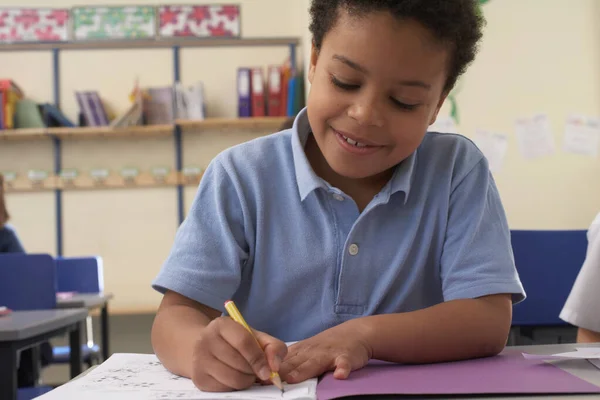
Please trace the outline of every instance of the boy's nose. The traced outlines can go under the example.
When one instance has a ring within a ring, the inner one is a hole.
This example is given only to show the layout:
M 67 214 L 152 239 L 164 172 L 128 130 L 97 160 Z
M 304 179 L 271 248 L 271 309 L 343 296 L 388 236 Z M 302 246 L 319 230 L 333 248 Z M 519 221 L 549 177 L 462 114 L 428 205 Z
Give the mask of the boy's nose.
M 350 106 L 348 110 L 348 116 L 356 121 L 359 125 L 364 126 L 368 126 L 383 127 L 383 118 L 375 101 L 370 100 L 368 101 L 357 102 Z

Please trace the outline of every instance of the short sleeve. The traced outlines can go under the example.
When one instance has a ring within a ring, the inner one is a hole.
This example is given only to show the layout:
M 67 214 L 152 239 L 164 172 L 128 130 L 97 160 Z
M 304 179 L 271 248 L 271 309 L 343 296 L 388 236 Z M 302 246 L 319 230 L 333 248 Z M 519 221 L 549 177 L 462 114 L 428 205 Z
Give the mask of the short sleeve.
M 200 303 L 218 310 L 223 310 L 223 303 L 234 295 L 241 281 L 241 270 L 248 257 L 248 248 L 244 232 L 244 220 L 243 205 L 230 176 L 217 158 L 212 161 L 203 176 L 189 213 L 177 231 L 171 251 L 158 275 L 152 283 L 153 288 L 162 293 L 171 290 Z
M 585 260 L 564 306 L 560 314 L 560 318 L 569 323 L 575 326 L 598 332 L 600 332 L 600 290 L 598 289 L 600 286 L 600 232 L 595 232 L 595 235 L 588 235 L 588 248 Z
M 510 232 L 498 191 L 488 167 L 487 160 L 483 158 L 459 180 L 451 192 L 446 233 L 441 260 L 441 272 L 444 301 L 498 294 L 512 294 L 513 303 L 520 302 L 526 297 L 516 269 L 510 238 Z

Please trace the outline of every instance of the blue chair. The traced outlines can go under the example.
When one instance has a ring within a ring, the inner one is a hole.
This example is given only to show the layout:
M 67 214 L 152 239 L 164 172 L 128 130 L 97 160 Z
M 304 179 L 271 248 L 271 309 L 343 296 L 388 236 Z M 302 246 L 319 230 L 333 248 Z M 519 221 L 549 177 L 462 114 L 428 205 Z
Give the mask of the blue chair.
M 55 261 L 50 255 L 40 254 L 5 253 L 0 255 L 0 304 L 16 311 L 51 309 L 56 308 L 56 292 Z
M 38 387 L 19 388 L 17 394 L 17 400 L 29 400 L 34 399 L 46 393 L 50 392 L 53 388 L 49 386 L 36 386 Z
M 104 289 L 103 268 L 102 259 L 99 257 L 60 257 L 56 259 L 57 273 L 57 288 L 59 292 L 97 293 L 101 293 Z
M 104 290 L 103 266 L 101 257 L 58 257 L 56 260 L 57 282 L 57 292 L 100 293 Z M 92 319 L 89 315 L 86 319 L 86 333 L 87 339 L 84 354 L 84 361 L 91 366 L 93 362 L 100 362 L 100 347 L 94 343 L 93 336 Z M 54 363 L 68 363 L 70 355 L 69 346 L 55 347 L 53 350 Z
M 56 309 L 57 280 L 56 275 L 57 268 L 55 259 L 48 254 L 0 253 L 0 304 L 16 311 Z M 52 348 L 53 353 L 51 363 L 69 363 L 70 350 L 68 346 L 61 346 Z M 82 359 L 89 365 L 99 357 L 99 346 L 89 346 L 85 343 L 82 347 Z
M 527 294 L 527 299 L 513 307 L 513 326 L 520 327 L 546 327 L 569 326 L 559 316 L 576 278 L 584 261 L 587 249 L 587 242 L 586 231 L 582 230 L 539 231 L 525 230 L 516 230 L 511 232 L 511 240 L 517 270 Z

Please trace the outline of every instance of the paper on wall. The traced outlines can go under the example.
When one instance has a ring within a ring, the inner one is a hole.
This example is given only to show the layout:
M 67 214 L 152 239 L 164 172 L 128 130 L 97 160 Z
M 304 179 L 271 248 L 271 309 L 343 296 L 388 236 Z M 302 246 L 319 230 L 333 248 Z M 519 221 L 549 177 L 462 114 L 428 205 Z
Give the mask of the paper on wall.
M 555 154 L 555 144 L 548 116 L 544 114 L 537 114 L 531 117 L 517 119 L 515 126 L 515 131 L 521 153 L 526 159 L 534 159 Z
M 572 115 L 567 118 L 565 129 L 563 147 L 565 152 L 589 156 L 597 158 L 600 145 L 600 122 L 598 118 L 592 118 L 580 115 Z
M 506 135 L 496 133 L 485 130 L 477 130 L 475 134 L 474 141 L 479 148 L 483 153 L 488 161 L 491 172 L 496 173 L 502 170 L 508 147 L 508 139 Z

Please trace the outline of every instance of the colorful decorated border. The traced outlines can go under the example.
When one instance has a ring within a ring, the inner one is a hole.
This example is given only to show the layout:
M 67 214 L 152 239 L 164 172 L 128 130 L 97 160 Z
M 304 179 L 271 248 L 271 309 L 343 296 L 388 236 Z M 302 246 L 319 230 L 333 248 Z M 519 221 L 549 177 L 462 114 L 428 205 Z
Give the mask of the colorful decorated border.
M 69 40 L 69 23 L 70 15 L 68 9 L 36 8 L 21 8 L 17 7 L 5 8 L 0 8 L 0 43 L 54 42 L 63 42 Z
M 167 5 L 159 6 L 159 36 L 164 38 L 183 37 L 200 38 L 223 37 L 240 37 L 241 33 L 241 29 L 240 6 L 228 4 L 211 4 L 209 5 Z

